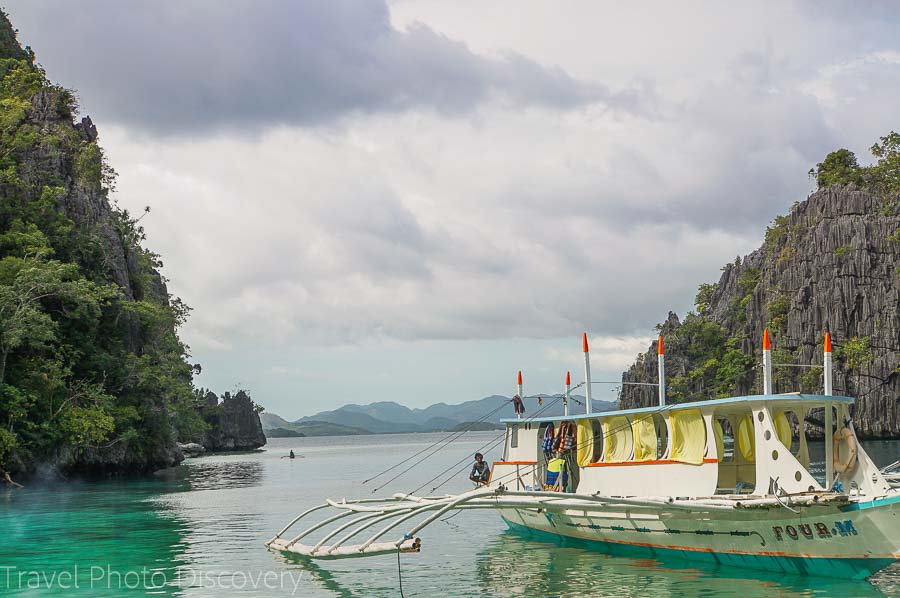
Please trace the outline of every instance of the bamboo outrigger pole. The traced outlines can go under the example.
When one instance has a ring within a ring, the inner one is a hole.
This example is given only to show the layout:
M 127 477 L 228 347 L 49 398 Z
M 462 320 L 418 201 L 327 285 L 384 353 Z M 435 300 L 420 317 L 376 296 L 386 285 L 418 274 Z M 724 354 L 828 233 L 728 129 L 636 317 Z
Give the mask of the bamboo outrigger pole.
M 665 379 L 664 348 L 663 338 L 659 334 L 658 341 L 658 388 L 659 406 L 665 406 L 666 402 Z
M 517 382 L 517 393 L 520 399 L 524 402 L 523 381 L 522 371 L 518 369 Z M 517 412 L 517 417 L 521 419 L 521 414 Z
M 592 400 L 591 385 L 590 360 L 588 339 L 586 332 L 583 335 L 583 349 L 585 365 L 585 380 L 586 400 L 585 404 L 586 414 L 590 414 L 592 409 L 591 400 Z
M 763 395 L 773 395 L 772 374 L 771 340 L 768 329 L 765 328 L 763 338 Z

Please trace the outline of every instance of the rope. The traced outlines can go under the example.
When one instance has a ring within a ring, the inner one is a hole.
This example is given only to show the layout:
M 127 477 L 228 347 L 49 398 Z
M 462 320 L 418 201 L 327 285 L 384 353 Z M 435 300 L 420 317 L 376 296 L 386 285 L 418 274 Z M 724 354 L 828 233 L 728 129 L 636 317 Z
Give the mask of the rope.
M 385 470 L 363 481 L 362 484 L 365 484 L 376 479 L 400 466 L 432 448 L 436 445 L 445 441 L 445 444 L 461 436 L 470 430 L 471 426 L 477 423 L 480 423 L 493 415 L 502 409 L 511 399 L 506 400 L 493 410 L 487 413 L 477 420 L 470 422 L 468 426 L 460 431 L 450 433 L 448 436 L 438 440 Z M 386 485 L 407 471 L 405 470 L 381 486 Z
M 432 478 L 408 494 L 414 494 L 449 471 L 455 468 L 462 463 L 469 460 L 470 457 L 467 455 Z M 506 434 L 506 429 L 504 432 L 488 442 L 477 450 L 477 452 L 488 452 L 505 440 Z M 534 419 L 564 397 L 559 396 L 540 409 L 532 416 L 521 421 L 526 422 Z M 469 465 L 465 465 L 461 470 L 456 470 L 453 474 L 431 490 L 432 493 L 457 476 L 460 471 L 464 471 Z
M 401 598 L 405 598 L 403 590 L 402 581 L 402 574 L 400 556 L 401 552 L 398 546 L 397 553 L 398 575 L 399 582 L 399 586 Z

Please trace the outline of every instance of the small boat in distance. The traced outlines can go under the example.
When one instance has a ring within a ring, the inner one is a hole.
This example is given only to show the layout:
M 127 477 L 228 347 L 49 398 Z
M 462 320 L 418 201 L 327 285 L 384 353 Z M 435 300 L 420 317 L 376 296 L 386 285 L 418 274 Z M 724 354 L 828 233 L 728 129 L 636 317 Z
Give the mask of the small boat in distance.
M 824 344 L 824 394 L 774 394 L 772 384 L 771 341 L 766 330 L 763 342 L 763 394 L 678 404 L 666 404 L 663 342 L 659 338 L 659 404 L 653 407 L 592 413 L 589 346 L 584 334 L 585 381 L 573 388 L 567 375 L 563 417 L 523 416 L 506 420 L 503 458 L 493 463 L 488 483 L 460 495 L 426 496 L 396 494 L 391 497 L 344 501 L 329 500 L 302 513 L 265 544 L 272 550 L 321 560 L 420 551 L 419 531 L 453 510 L 494 508 L 510 527 L 543 538 L 574 538 L 608 553 L 631 556 L 670 557 L 791 573 L 862 579 L 900 560 L 900 496 L 858 442 L 849 411 L 853 398 L 832 395 L 831 336 L 826 332 Z M 824 471 L 811 470 L 811 446 L 806 435 L 807 424 L 824 429 L 824 460 Z M 569 392 L 583 385 L 586 390 L 585 414 L 568 413 Z M 330 508 L 333 514 L 297 533 L 287 533 L 314 512 Z M 404 522 L 418 521 L 401 537 L 386 542 L 381 539 Z M 361 544 L 348 545 L 349 541 L 378 524 L 383 524 Z M 328 530 L 316 544 L 300 542 L 317 530 Z M 520 372 L 517 398 L 524 398 Z

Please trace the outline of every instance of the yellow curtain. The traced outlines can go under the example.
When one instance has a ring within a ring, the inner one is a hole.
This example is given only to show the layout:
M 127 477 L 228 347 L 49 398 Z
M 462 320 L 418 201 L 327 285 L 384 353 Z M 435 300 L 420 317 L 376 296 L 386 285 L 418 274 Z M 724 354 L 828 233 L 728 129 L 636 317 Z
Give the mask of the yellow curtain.
M 784 411 L 776 413 L 774 420 L 776 435 L 783 445 L 789 449 L 790 449 L 792 442 L 792 432 L 790 424 Z
M 751 463 L 755 463 L 755 442 L 753 420 L 750 414 L 744 416 L 741 420 L 738 431 L 738 443 L 741 454 L 746 462 Z
M 672 448 L 670 458 L 677 461 L 694 464 L 702 464 L 706 445 L 706 428 L 700 409 L 687 409 L 670 412 L 669 417 L 672 436 L 671 444 Z
M 656 459 L 657 455 L 657 441 L 656 430 L 653 421 L 652 415 L 639 415 L 634 417 L 632 424 L 632 428 L 634 443 L 634 461 L 647 461 Z
M 604 462 L 622 462 L 630 459 L 632 450 L 632 437 L 631 428 L 627 417 L 623 416 L 615 416 L 603 420 L 602 428 L 604 439 Z
M 576 434 L 577 460 L 578 465 L 582 467 L 586 466 L 592 461 L 593 453 L 593 442 L 594 442 L 592 425 L 590 420 L 579 420 L 577 424 Z
M 718 419 L 713 419 L 713 427 L 715 438 L 717 454 L 717 461 L 722 462 L 724 455 L 724 432 L 721 423 Z

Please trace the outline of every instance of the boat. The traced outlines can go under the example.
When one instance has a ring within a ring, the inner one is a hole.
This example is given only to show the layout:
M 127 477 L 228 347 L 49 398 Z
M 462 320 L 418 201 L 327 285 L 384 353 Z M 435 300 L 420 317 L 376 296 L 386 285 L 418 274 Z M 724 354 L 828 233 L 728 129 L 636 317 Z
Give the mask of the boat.
M 666 402 L 664 347 L 661 336 L 658 342 L 659 373 L 657 406 L 591 413 L 590 357 L 587 336 L 583 335 L 586 380 L 573 388 L 567 373 L 563 416 L 543 417 L 538 413 L 504 420 L 503 457 L 493 463 L 488 482 L 462 494 L 425 496 L 406 494 L 358 500 L 328 500 L 299 514 L 265 544 L 271 550 L 314 559 L 335 559 L 418 552 L 422 549 L 421 530 L 454 510 L 495 509 L 509 527 L 542 539 L 574 539 L 610 554 L 680 559 L 794 574 L 863 579 L 900 560 L 900 491 L 888 480 L 894 469 L 879 470 L 858 441 L 850 413 L 853 398 L 832 395 L 831 334 L 825 333 L 823 357 L 824 394 L 774 393 L 770 337 L 765 330 L 762 349 L 763 394 L 683 403 Z M 585 387 L 585 413 L 569 413 L 570 391 Z M 824 437 L 824 453 L 812 456 L 822 445 L 810 442 L 809 432 L 818 428 Z M 524 398 L 520 371 L 516 398 Z M 563 458 L 563 467 L 549 465 L 553 458 Z M 400 535 L 395 530 L 404 524 L 411 527 Z M 316 543 L 306 539 L 320 531 Z M 810 465 L 824 460 L 823 469 Z M 298 530 L 312 518 L 318 521 Z

